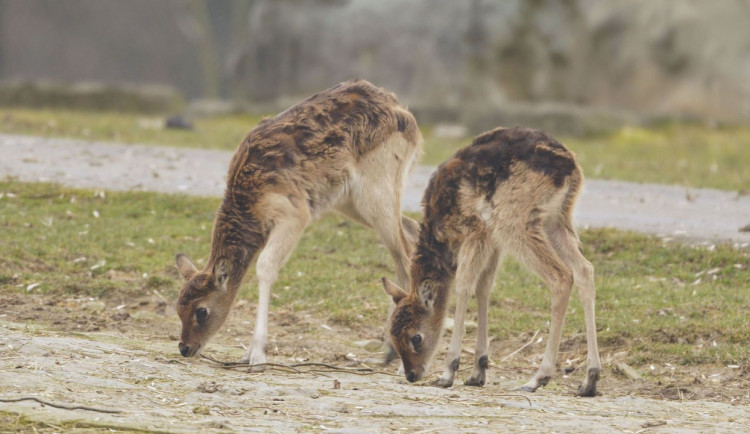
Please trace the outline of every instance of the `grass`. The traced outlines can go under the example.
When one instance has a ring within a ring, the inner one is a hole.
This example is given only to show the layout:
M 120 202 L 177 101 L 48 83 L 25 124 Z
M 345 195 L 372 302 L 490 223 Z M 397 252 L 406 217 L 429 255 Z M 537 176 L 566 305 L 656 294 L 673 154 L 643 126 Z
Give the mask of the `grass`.
M 140 429 L 117 426 L 111 426 L 101 423 L 81 421 L 66 421 L 55 425 L 47 422 L 35 421 L 26 416 L 4 411 L 0 411 L 0 431 L 4 432 L 24 433 L 53 433 L 68 432 L 73 430 L 80 433 L 88 433 L 113 432 L 146 433 L 146 431 Z
M 708 127 L 695 124 L 681 124 L 673 123 L 652 128 L 626 127 L 612 133 L 593 137 L 557 137 L 560 141 L 575 152 L 578 160 L 588 178 L 632 181 L 683 185 L 687 187 L 703 187 L 743 191 L 750 189 L 750 151 L 750 127 Z M 432 127 L 423 128 L 426 152 L 422 163 L 429 164 L 438 164 L 452 155 L 457 149 L 470 143 L 470 138 L 459 139 L 435 137 Z
M 213 214 L 220 200 L 148 193 L 100 193 L 45 184 L 0 182 L 0 293 L 20 293 L 35 292 L 84 296 L 123 297 L 150 294 L 154 289 L 174 300 L 180 283 L 174 265 L 174 253 L 184 252 L 199 263 L 205 261 L 209 248 Z M 667 363 L 692 365 L 706 363 L 747 365 L 750 361 L 750 329 L 742 306 L 750 306 L 750 255 L 723 245 L 712 250 L 681 245 L 667 245 L 655 238 L 611 230 L 588 230 L 581 232 L 586 254 L 597 268 L 597 319 L 602 347 L 628 348 L 630 364 Z M 379 277 L 392 275 L 392 260 L 371 231 L 332 214 L 309 227 L 274 288 L 273 307 L 313 313 L 334 322 L 380 328 L 389 301 L 380 288 Z M 510 259 L 499 273 L 491 304 L 491 335 L 499 339 L 512 338 L 539 329 L 545 333 L 549 316 L 549 292 L 540 282 Z M 566 336 L 583 332 L 583 316 L 576 296 L 571 302 L 565 332 Z M 255 282 L 251 271 L 240 297 L 256 300 Z
M 667 124 L 657 128 L 624 128 L 612 134 L 600 137 L 583 139 L 568 139 L 564 142 L 576 152 L 579 161 L 588 176 L 592 178 L 625 180 L 645 182 L 676 184 L 692 187 L 706 187 L 731 190 L 747 190 L 750 186 L 750 173 L 747 169 L 750 165 L 750 127 L 721 127 L 711 128 L 695 124 Z
M 693 124 L 667 124 L 652 128 L 624 128 L 607 135 L 583 138 L 559 138 L 575 152 L 588 178 L 593 178 L 676 184 L 692 187 L 707 187 L 732 190 L 747 190 L 750 185 L 750 152 L 745 151 L 750 147 L 750 127 L 709 127 Z M 261 120 L 260 116 L 236 115 L 197 119 L 193 131 L 162 129 L 163 119 L 127 114 L 53 110 L 0 109 L 0 132 L 97 140 L 112 140 L 120 142 L 233 150 L 249 130 Z M 437 165 L 472 140 L 468 137 L 460 139 L 437 137 L 430 126 L 423 126 L 426 153 L 422 164 Z
M 231 115 L 209 118 L 201 118 L 194 120 L 194 130 L 164 129 L 164 117 L 142 116 L 133 114 L 109 112 L 94 112 L 53 109 L 37 110 L 0 108 L 0 133 L 27 134 L 49 137 L 60 137 L 99 141 L 110 141 L 196 148 L 207 148 L 233 150 L 253 127 L 259 123 L 262 117 L 254 115 Z

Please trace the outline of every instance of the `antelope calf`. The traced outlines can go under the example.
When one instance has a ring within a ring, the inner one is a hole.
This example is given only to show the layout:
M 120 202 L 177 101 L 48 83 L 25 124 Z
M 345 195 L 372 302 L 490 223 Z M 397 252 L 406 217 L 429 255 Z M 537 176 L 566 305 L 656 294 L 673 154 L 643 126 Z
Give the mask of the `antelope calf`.
M 253 129 L 239 146 L 230 162 L 224 199 L 216 214 L 209 257 L 203 270 L 198 270 L 185 255 L 177 254 L 176 261 L 178 269 L 186 281 L 178 297 L 177 312 L 182 322 L 180 353 L 187 357 L 197 355 L 225 321 L 247 269 L 255 260 L 259 291 L 259 301 L 252 342 L 241 361 L 256 365 L 266 362 L 267 328 L 270 292 L 281 268 L 290 255 L 308 223 L 325 211 L 334 210 L 376 231 L 395 261 L 397 282 L 408 284 L 409 258 L 419 228 L 417 223 L 400 214 L 401 193 L 405 179 L 421 152 L 422 138 L 414 117 L 393 95 L 361 79 L 343 83 L 314 95 L 271 119 L 266 119 Z
M 450 289 L 454 280 L 457 294 L 455 323 L 448 350 L 447 365 L 436 385 L 450 387 L 458 370 L 468 298 L 475 291 L 478 301 L 478 332 L 473 373 L 464 385 L 483 386 L 488 364 L 488 298 L 498 265 L 503 255 L 510 253 L 542 278 L 552 291 L 552 318 L 549 337 L 540 369 L 522 389 L 530 392 L 546 384 L 555 372 L 555 364 L 571 289 L 574 284 L 578 287 L 585 315 L 588 356 L 588 373 L 577 394 L 584 396 L 594 396 L 601 367 L 597 345 L 594 312 L 594 269 L 582 254 L 578 236 L 571 222 L 571 212 L 582 185 L 583 175 L 572 153 L 561 144 L 541 131 L 519 128 L 505 129 L 499 128 L 476 137 L 471 145 L 462 149 L 441 165 L 430 181 L 423 199 L 424 216 L 411 266 L 410 293 L 384 278 L 383 285 L 396 304 L 389 329 L 393 344 L 401 357 L 407 380 L 413 383 L 422 377 L 440 342 Z

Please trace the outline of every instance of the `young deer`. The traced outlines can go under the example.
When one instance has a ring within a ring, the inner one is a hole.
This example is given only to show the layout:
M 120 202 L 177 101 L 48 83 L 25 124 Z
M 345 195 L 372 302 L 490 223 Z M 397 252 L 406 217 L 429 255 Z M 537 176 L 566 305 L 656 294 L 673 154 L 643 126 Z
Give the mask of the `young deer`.
M 408 382 L 414 382 L 422 377 L 439 344 L 451 285 L 455 278 L 457 297 L 454 327 L 449 346 L 447 366 L 436 385 L 450 388 L 459 365 L 467 304 L 472 291 L 478 298 L 478 333 L 473 373 L 465 385 L 483 386 L 488 363 L 488 298 L 500 259 L 504 254 L 511 253 L 542 278 L 552 291 L 552 318 L 549 337 L 541 366 L 533 378 L 523 386 L 523 390 L 533 391 L 547 383 L 553 374 L 565 316 L 572 285 L 578 286 L 585 315 L 588 351 L 588 374 L 577 394 L 584 396 L 594 396 L 601 366 L 598 353 L 594 313 L 594 269 L 582 254 L 578 236 L 571 222 L 571 212 L 583 181 L 582 172 L 570 151 L 543 132 L 520 128 L 499 128 L 476 137 L 471 145 L 462 149 L 441 165 L 431 180 L 423 198 L 424 217 L 411 266 L 410 293 L 384 278 L 385 290 L 397 304 L 391 316 L 390 334 L 393 344 L 401 357 Z
M 314 95 L 273 118 L 262 121 L 239 146 L 230 163 L 224 199 L 217 212 L 212 237 L 211 251 L 204 269 L 200 272 L 185 255 L 177 254 L 177 268 L 186 280 L 178 299 L 177 312 L 182 322 L 180 353 L 187 357 L 197 355 L 225 321 L 247 269 L 255 260 L 259 289 L 259 301 L 252 343 L 241 361 L 256 365 L 266 362 L 267 328 L 270 291 L 280 269 L 289 257 L 307 224 L 322 213 L 331 209 L 375 230 L 388 249 L 396 265 L 396 280 L 403 284 L 408 283 L 409 259 L 419 228 L 417 223 L 400 214 L 401 192 L 406 178 L 421 152 L 422 138 L 414 117 L 393 95 L 363 80 L 347 81 Z

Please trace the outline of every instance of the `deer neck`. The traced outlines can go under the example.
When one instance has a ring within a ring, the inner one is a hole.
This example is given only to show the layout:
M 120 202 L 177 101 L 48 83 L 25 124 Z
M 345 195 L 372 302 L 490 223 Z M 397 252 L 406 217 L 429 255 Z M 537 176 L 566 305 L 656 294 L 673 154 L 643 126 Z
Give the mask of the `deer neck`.
M 438 240 L 429 228 L 425 228 L 420 234 L 420 238 L 413 256 L 411 274 L 412 278 L 411 291 L 418 291 L 421 285 L 429 284 L 434 300 L 434 321 L 441 321 L 445 315 L 450 294 L 450 289 L 456 274 L 455 256 L 449 245 Z
M 205 269 L 215 273 L 218 268 L 222 268 L 227 274 L 227 292 L 234 298 L 253 259 L 263 244 L 263 238 L 258 230 L 252 225 L 253 219 L 242 219 L 220 209 L 215 222 L 212 238 L 211 251 Z

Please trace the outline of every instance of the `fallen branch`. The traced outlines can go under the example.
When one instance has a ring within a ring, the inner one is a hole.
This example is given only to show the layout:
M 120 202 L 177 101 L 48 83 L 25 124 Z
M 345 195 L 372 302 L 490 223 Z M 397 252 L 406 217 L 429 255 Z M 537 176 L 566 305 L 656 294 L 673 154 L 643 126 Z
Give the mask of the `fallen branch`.
M 221 368 L 226 369 L 240 368 L 269 367 L 273 369 L 300 374 L 305 373 L 323 373 L 340 372 L 358 375 L 373 375 L 377 374 L 393 376 L 398 375 L 383 371 L 378 371 L 372 368 L 367 367 L 363 368 L 353 368 L 341 367 L 326 363 L 312 362 L 307 362 L 288 365 L 287 364 L 273 363 L 250 364 L 239 362 L 224 362 L 202 354 L 202 357 L 215 363 L 219 364 Z M 297 368 L 325 368 L 323 369 L 312 369 L 302 370 Z
M 539 328 L 534 334 L 530 340 L 530 341 L 525 344 L 521 347 L 511 353 L 500 360 L 501 363 L 506 361 L 512 357 L 516 354 L 524 349 L 528 346 L 532 344 L 540 331 Z
M 226 362 L 218 360 L 210 356 L 204 354 L 200 354 L 202 358 L 218 363 L 226 367 L 237 366 L 250 366 L 249 363 L 237 362 Z
M 41 404 L 56 408 L 71 410 L 82 409 L 80 410 L 94 411 L 96 412 L 113 414 L 122 413 L 118 410 L 114 410 L 100 409 L 91 407 L 75 405 L 71 406 L 49 402 L 40 399 L 35 397 L 21 397 L 23 398 L 7 399 L 0 398 L 0 402 L 5 402 L 7 403 L 25 401 L 29 400 L 31 401 L 35 401 Z
M 625 362 L 619 361 L 614 363 L 616 370 L 628 378 L 632 380 L 636 380 L 641 378 L 641 375 L 633 368 L 628 365 Z
M 362 368 L 357 368 L 351 367 L 353 368 L 344 367 L 344 368 L 329 364 L 325 363 L 313 362 L 303 362 L 305 363 L 300 363 L 289 365 L 296 368 L 299 367 L 305 367 L 310 366 L 323 367 L 335 370 L 340 370 L 344 369 L 349 371 L 368 372 L 374 372 L 374 369 L 368 367 Z
M 530 408 L 532 405 L 532 401 L 527 396 L 519 394 L 487 394 L 487 396 L 498 397 L 520 397 L 525 399 L 528 401 Z
M 303 373 L 303 372 L 291 366 L 287 365 L 267 362 L 267 363 L 252 364 L 240 362 L 226 362 L 218 360 L 206 355 L 201 354 L 201 357 L 222 365 L 221 367 L 225 369 L 241 368 L 245 368 L 250 369 L 258 367 L 268 368 L 282 370 L 291 371 L 295 373 Z
M 378 374 L 392 376 L 399 376 L 395 374 L 383 371 L 379 371 L 369 367 L 362 368 L 346 367 L 341 367 L 325 363 L 306 362 L 290 365 L 295 368 L 302 367 L 322 367 L 328 370 L 312 369 L 309 371 L 314 372 L 342 372 L 357 375 L 371 375 Z
M 414 434 L 425 434 L 442 431 L 446 428 L 442 426 L 440 427 L 427 429 L 415 432 Z

